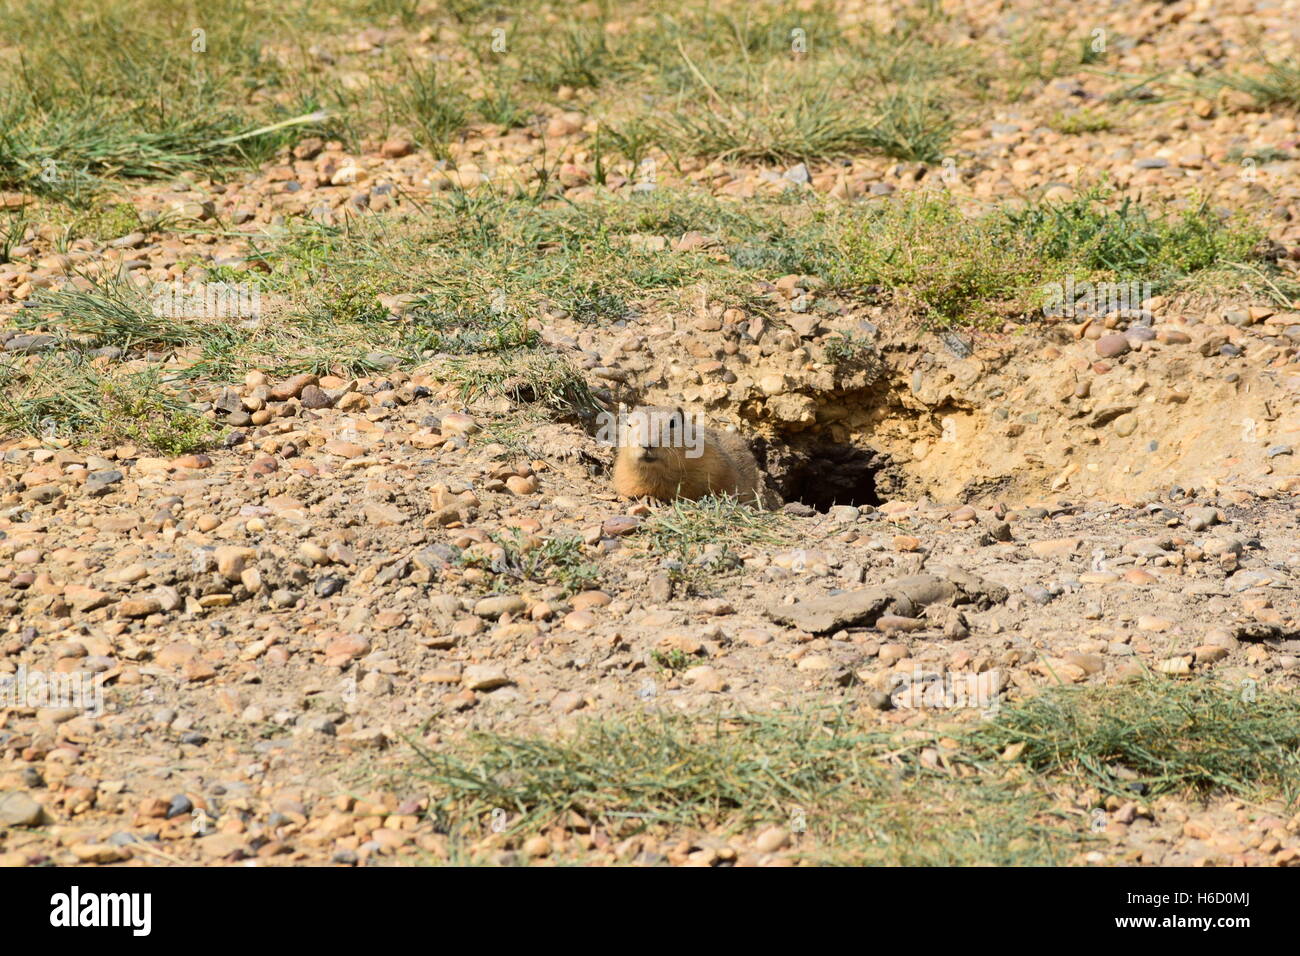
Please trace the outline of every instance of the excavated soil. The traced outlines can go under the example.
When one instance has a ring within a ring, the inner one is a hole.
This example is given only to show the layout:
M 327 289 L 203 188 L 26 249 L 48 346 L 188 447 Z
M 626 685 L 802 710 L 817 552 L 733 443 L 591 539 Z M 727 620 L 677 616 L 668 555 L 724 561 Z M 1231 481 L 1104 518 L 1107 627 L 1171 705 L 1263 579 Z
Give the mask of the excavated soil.
M 675 343 L 669 354 L 706 358 L 690 367 L 677 358 L 650 364 L 638 377 L 645 387 L 616 389 L 613 396 L 630 404 L 690 403 L 712 422 L 732 424 L 751 437 L 756 451 L 783 497 L 825 511 L 833 504 L 875 505 L 894 497 L 921 497 L 949 503 L 1017 503 L 1052 493 L 1120 500 L 1182 487 L 1215 487 L 1226 479 L 1275 485 L 1291 474 L 1276 449 L 1294 443 L 1300 424 L 1294 406 L 1294 377 L 1267 366 L 1292 346 L 1282 331 L 1293 324 L 1293 314 L 1257 308 L 1258 327 L 1200 320 L 1157 299 L 1151 312 L 1016 335 L 958 332 L 931 334 L 872 312 L 813 322 L 792 313 L 797 327 L 773 327 L 754 342 L 751 330 L 722 328 L 719 334 L 653 326 L 609 343 L 601 360 L 624 361 L 651 341 Z M 845 333 L 870 338 L 873 347 L 845 369 L 824 360 L 821 346 Z M 1096 341 L 1103 335 L 1116 337 L 1126 356 L 1118 361 L 1100 358 Z M 731 370 L 729 383 L 713 381 L 723 369 Z M 1237 359 L 1243 348 L 1262 364 Z

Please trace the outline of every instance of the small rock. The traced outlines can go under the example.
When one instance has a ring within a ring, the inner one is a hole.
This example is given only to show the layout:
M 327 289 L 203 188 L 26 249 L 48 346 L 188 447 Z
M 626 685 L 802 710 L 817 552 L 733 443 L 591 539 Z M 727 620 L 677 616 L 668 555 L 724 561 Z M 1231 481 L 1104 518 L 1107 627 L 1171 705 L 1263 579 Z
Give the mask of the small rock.
M 381 146 L 381 155 L 386 158 L 392 159 L 405 157 L 414 151 L 414 146 L 409 140 L 398 137 L 387 139 Z
M 269 394 L 270 400 L 279 402 L 298 397 L 308 385 L 315 385 L 319 380 L 315 374 L 304 373 L 292 377 L 272 388 Z
M 68 847 L 81 863 L 107 864 L 129 859 L 131 855 L 129 850 L 109 844 L 78 843 Z
M 641 518 L 634 516 L 624 515 L 607 518 L 602 524 L 601 529 L 604 535 L 613 537 L 627 535 L 639 528 Z
M 1112 358 L 1120 356 L 1131 350 L 1131 346 L 1129 340 L 1124 334 L 1112 333 L 1099 337 L 1095 344 L 1095 349 L 1098 355 L 1103 358 Z
M 481 599 L 474 605 L 474 614 L 481 618 L 495 619 L 506 613 L 517 615 L 523 613 L 526 609 L 526 602 L 519 595 L 500 595 Z
M 467 689 L 475 691 L 487 691 L 512 683 L 502 668 L 490 665 L 470 665 L 465 668 L 462 674 L 461 682 Z
M 23 791 L 0 791 L 0 826 L 11 827 L 30 827 L 39 826 L 47 820 L 43 806 Z
M 707 665 L 698 665 L 685 671 L 683 679 L 699 689 L 712 693 L 718 693 L 723 691 L 726 685 L 722 677 L 714 668 Z
M 790 834 L 785 828 L 774 826 L 763 831 L 755 840 L 755 848 L 761 853 L 775 853 L 787 847 L 790 842 Z

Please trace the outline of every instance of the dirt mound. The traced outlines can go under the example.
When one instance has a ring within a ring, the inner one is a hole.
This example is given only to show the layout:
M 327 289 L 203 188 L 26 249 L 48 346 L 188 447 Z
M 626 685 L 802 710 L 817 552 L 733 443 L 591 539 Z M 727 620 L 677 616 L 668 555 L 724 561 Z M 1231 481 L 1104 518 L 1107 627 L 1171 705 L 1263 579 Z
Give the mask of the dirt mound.
M 1014 333 L 930 333 L 867 311 L 818 320 L 787 312 L 788 321 L 739 318 L 707 332 L 687 325 L 650 327 L 608 343 L 601 361 L 636 371 L 616 397 L 691 404 L 712 421 L 732 423 L 750 435 L 784 497 L 824 510 L 834 504 L 873 505 L 890 498 L 927 496 L 942 502 L 1022 501 L 1054 494 L 1125 501 L 1173 487 L 1212 489 L 1245 482 L 1271 493 L 1300 487 L 1300 461 L 1292 451 L 1300 441 L 1300 367 L 1287 355 L 1300 333 L 1300 313 L 1255 309 L 1192 315 L 1155 303 L 1150 311 Z M 643 361 L 648 342 L 669 358 Z M 688 366 L 679 356 L 699 358 Z

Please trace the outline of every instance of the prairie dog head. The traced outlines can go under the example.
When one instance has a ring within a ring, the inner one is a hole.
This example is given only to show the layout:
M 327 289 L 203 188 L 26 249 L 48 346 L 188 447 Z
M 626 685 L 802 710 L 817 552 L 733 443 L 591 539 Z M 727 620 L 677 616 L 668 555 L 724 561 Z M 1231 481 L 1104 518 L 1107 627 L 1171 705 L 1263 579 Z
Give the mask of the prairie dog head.
M 645 406 L 623 414 L 621 418 L 618 439 L 619 455 L 649 466 L 657 462 L 679 465 L 682 459 L 699 458 L 703 451 L 704 441 L 703 428 L 694 416 L 688 415 L 680 408 Z

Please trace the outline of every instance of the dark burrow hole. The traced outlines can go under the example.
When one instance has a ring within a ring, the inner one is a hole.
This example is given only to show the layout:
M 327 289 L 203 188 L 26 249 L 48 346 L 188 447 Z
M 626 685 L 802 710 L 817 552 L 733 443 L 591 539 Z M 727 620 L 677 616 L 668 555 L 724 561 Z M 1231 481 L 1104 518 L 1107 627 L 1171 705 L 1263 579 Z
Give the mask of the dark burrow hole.
M 820 512 L 825 512 L 835 505 L 876 506 L 889 498 L 888 490 L 894 484 L 894 476 L 885 473 L 888 469 L 888 459 L 873 450 L 845 444 L 811 442 L 798 445 L 784 445 L 772 443 L 762 450 L 768 472 L 785 502 L 801 502 Z

